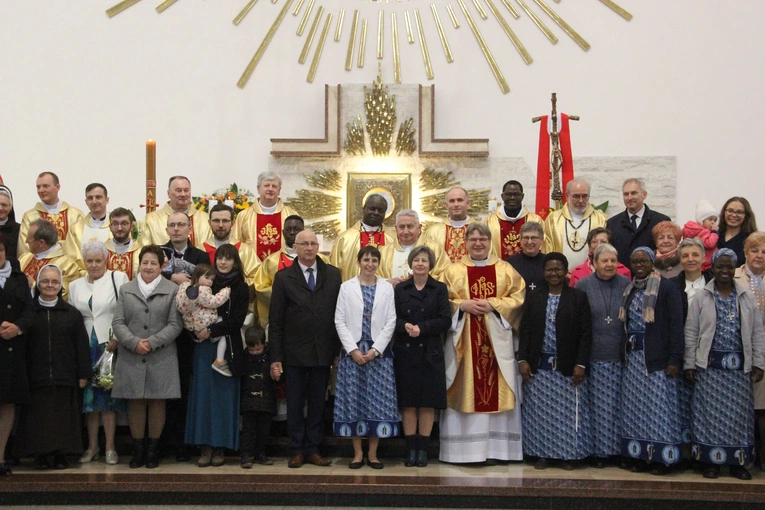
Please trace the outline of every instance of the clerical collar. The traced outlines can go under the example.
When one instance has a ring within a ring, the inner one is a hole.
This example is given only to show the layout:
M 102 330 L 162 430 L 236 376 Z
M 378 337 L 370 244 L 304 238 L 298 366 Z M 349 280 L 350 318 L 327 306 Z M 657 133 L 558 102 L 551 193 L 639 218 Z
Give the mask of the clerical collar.
M 383 229 L 382 225 L 378 226 L 372 226 L 368 225 L 363 222 L 361 222 L 361 229 L 367 232 L 381 232 Z
M 41 260 L 46 258 L 58 248 L 58 244 L 55 244 L 46 250 L 35 254 L 35 258 L 38 260 Z
M 53 214 L 58 214 L 60 211 L 62 204 L 63 203 L 59 200 L 57 203 L 51 206 L 43 202 L 40 202 L 42 206 L 48 213 Z
M 490 257 L 490 253 L 484 260 L 476 260 L 471 257 L 470 258 L 474 265 L 478 267 L 484 267 L 488 265 L 488 261 Z
M 120 254 L 120 255 L 128 252 L 129 251 L 133 241 L 131 238 L 128 238 L 128 241 L 124 243 L 116 243 L 112 238 L 112 245 L 113 243 L 115 253 Z
M 90 218 L 90 222 L 93 228 L 98 228 L 102 227 L 106 220 L 106 216 L 103 217 L 99 219 L 94 218 L 91 214 Z
M 263 205 L 259 200 L 258 202 L 264 214 L 274 214 L 278 204 L 278 200 L 273 206 L 268 207 Z
M 215 237 L 213 237 L 213 243 L 216 248 L 216 249 L 223 245 L 228 244 L 230 244 L 230 235 L 224 240 L 220 240 Z
M 285 250 L 287 254 L 290 258 L 294 258 L 296 254 L 294 247 L 285 246 Z
M 466 217 L 465 219 L 461 220 L 454 220 L 450 218 L 449 217 L 449 222 L 452 227 L 455 228 L 459 229 L 463 227 L 468 222 L 468 218 Z
M 505 206 L 500 207 L 499 210 L 500 214 L 507 220 L 512 221 L 517 221 L 523 215 L 524 209 L 523 203 L 521 205 L 515 216 L 512 215 L 507 211 Z

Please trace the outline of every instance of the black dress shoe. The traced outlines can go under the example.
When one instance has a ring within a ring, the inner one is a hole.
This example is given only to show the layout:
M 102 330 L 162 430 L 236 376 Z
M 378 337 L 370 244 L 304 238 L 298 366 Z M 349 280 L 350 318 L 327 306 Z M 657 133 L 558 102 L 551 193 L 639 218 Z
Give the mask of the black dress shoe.
M 354 470 L 359 469 L 365 464 L 364 460 L 363 459 L 360 461 L 354 461 L 350 462 L 348 466 L 349 468 Z
M 560 468 L 564 470 L 571 471 L 577 468 L 577 463 L 574 461 L 568 460 L 563 460 L 559 465 Z
M 752 476 L 750 472 L 745 468 L 741 466 L 732 466 L 730 469 L 730 474 L 731 476 L 741 480 L 751 480 Z
M 592 465 L 593 467 L 598 469 L 602 469 L 606 467 L 606 459 L 598 457 L 595 457 L 592 461 Z
M 54 456 L 54 468 L 58 470 L 63 470 L 68 468 L 69 467 L 69 463 L 65 455 L 61 454 L 58 454 Z
M 617 465 L 619 469 L 627 470 L 631 470 L 634 464 L 632 460 L 627 458 L 621 457 Z
M 719 466 L 715 465 L 710 465 L 706 467 L 705 467 L 703 471 L 703 477 L 706 478 L 710 479 L 714 479 L 718 478 L 720 471 L 720 470 Z
M 373 469 L 380 470 L 384 468 L 384 464 L 378 460 L 379 461 L 372 461 L 368 459 L 367 460 L 367 464 Z
M 269 459 L 265 454 L 257 454 L 259 455 L 255 455 L 254 459 L 257 464 L 262 465 L 273 465 L 274 461 Z
M 12 474 L 11 467 L 10 463 L 6 462 L 2 462 L 1 464 L 0 462 L 0 476 L 9 476 Z
M 669 470 L 667 466 L 661 463 L 652 463 L 650 466 L 650 474 L 657 476 L 663 476 L 667 474 Z
M 47 455 L 36 455 L 34 459 L 34 470 L 46 470 L 52 467 L 48 460 Z
M 405 467 L 413 467 L 416 465 L 416 461 L 417 451 L 413 449 L 411 449 L 407 451 L 407 455 L 405 461 Z
M 535 463 L 534 466 L 535 469 L 540 470 L 547 469 L 549 466 L 549 460 L 545 458 L 540 457 Z
M 638 460 L 631 466 L 630 471 L 634 473 L 644 473 L 649 471 L 649 466 L 647 462 L 640 460 Z

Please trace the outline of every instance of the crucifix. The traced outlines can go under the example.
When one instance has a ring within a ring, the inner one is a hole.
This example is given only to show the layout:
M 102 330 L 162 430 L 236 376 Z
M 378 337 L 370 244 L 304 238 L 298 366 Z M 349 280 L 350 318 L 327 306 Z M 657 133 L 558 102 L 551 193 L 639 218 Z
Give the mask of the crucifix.
M 551 98 L 552 108 L 550 118 L 552 125 L 550 133 L 550 139 L 552 143 L 551 152 L 552 159 L 551 163 L 552 169 L 552 190 L 551 197 L 555 204 L 555 210 L 561 209 L 563 196 L 561 182 L 561 171 L 564 161 L 564 157 L 561 151 L 560 136 L 558 128 L 557 103 L 557 95 L 553 91 Z M 569 114 L 568 119 L 575 121 L 579 121 L 581 117 Z M 541 116 L 532 118 L 533 123 L 541 121 L 544 117 Z

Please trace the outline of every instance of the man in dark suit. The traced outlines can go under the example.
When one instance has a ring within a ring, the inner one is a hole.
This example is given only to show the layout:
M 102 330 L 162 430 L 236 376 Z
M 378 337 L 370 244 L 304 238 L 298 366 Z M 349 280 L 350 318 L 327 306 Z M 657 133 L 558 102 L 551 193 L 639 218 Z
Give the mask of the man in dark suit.
M 613 235 L 613 245 L 618 253 L 618 261 L 630 268 L 630 255 L 636 247 L 646 246 L 655 251 L 656 247 L 653 239 L 652 230 L 654 226 L 663 221 L 670 221 L 669 217 L 656 211 L 651 210 L 643 203 L 648 194 L 645 188 L 645 182 L 639 178 L 629 178 L 622 185 L 623 200 L 627 210 L 610 218 L 607 222 L 606 227 Z
M 295 238 L 294 247 L 297 253 L 296 263 L 276 273 L 273 284 L 269 317 L 269 339 L 272 354 L 271 375 L 276 381 L 285 376 L 287 407 L 287 424 L 291 454 L 288 464 L 289 468 L 299 468 L 306 462 L 319 466 L 329 466 L 331 461 L 320 456 L 319 447 L 323 439 L 323 414 L 326 390 L 332 364 L 340 349 L 340 343 L 334 323 L 335 308 L 342 280 L 340 270 L 317 257 L 319 245 L 316 235 L 311 230 L 302 230 Z M 307 399 L 307 415 L 303 417 L 303 409 Z

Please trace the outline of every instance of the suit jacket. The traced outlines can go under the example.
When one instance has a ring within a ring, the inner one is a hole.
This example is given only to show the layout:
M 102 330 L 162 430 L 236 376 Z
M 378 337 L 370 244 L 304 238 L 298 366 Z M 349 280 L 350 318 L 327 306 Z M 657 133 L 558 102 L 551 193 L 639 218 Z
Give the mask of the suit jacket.
M 207 253 L 191 244 L 191 241 L 188 241 L 187 247 L 183 255 L 183 260 L 192 264 L 197 265 L 201 263 L 210 264 L 210 259 Z M 165 253 L 166 258 L 170 259 L 174 249 L 171 242 L 169 241 L 161 246 Z M 168 271 L 163 271 L 162 276 L 169 280 L 172 274 Z
M 652 234 L 652 230 L 654 226 L 663 221 L 670 221 L 669 217 L 661 213 L 652 210 L 645 204 L 645 211 L 640 224 L 636 230 L 631 227 L 630 215 L 626 209 L 622 212 L 608 219 L 606 226 L 609 231 L 613 234 L 613 245 L 616 249 L 618 253 L 618 261 L 630 269 L 630 255 L 637 247 L 646 246 L 655 251 L 656 249 Z
M 590 353 L 592 341 L 592 322 L 589 301 L 584 291 L 564 285 L 561 295 L 555 319 L 556 335 L 557 368 L 566 377 L 573 376 L 574 365 L 589 366 Z M 519 331 L 520 337 L 518 360 L 529 362 L 532 373 L 536 373 L 541 355 L 547 318 L 546 313 L 549 290 L 546 285 L 538 292 L 527 293 L 524 311 Z
M 342 281 L 340 270 L 317 257 L 318 273 L 315 290 L 311 293 L 298 262 L 276 273 L 273 284 L 269 314 L 269 341 L 271 346 L 272 362 L 281 362 L 287 365 L 310 367 L 331 366 L 340 348 L 340 343 L 334 322 L 336 305 Z

